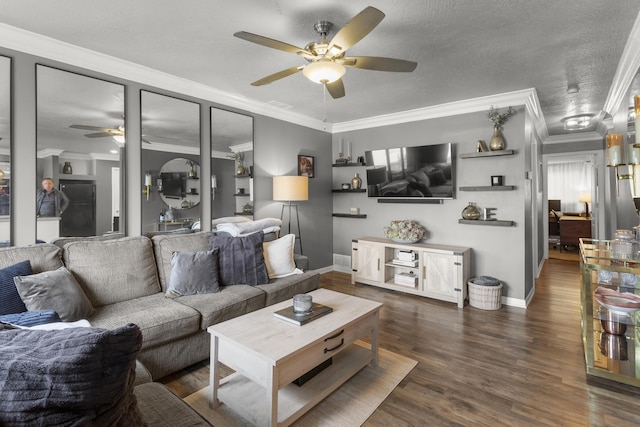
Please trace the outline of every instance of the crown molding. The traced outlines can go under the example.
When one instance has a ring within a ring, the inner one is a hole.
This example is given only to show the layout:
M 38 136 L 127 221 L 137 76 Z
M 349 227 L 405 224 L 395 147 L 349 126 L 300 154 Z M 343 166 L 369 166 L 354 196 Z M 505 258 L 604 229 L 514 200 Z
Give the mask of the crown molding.
M 556 135 L 548 137 L 544 142 L 545 145 L 549 144 L 572 143 L 579 142 L 602 141 L 603 136 L 599 132 L 595 131 L 589 132 L 583 132 L 570 134 Z
M 458 101 L 401 112 L 333 124 L 333 133 L 343 132 L 424 120 L 446 117 L 482 111 L 486 111 L 492 106 L 499 108 L 515 105 L 525 105 L 534 118 L 534 124 L 543 135 L 547 134 L 546 125 L 544 121 L 535 89 L 530 88 L 521 90 Z
M 640 14 L 635 21 L 626 43 L 617 68 L 606 100 L 603 109 L 607 113 L 613 116 L 617 113 L 625 98 L 632 82 L 640 67 Z
M 232 152 L 235 153 L 241 152 L 252 151 L 253 149 L 253 143 L 254 142 L 250 141 L 248 142 L 234 145 L 229 147 Z
M 61 154 L 64 150 L 60 149 L 56 149 L 48 148 L 47 149 L 39 150 L 37 152 L 37 158 L 44 158 L 52 156 L 60 156 Z
M 172 144 L 168 144 L 155 142 L 150 143 L 152 144 L 146 144 L 143 146 L 143 150 L 155 151 L 164 152 L 193 155 L 198 156 L 200 155 L 200 148 L 198 147 L 180 146 Z
M 330 126 L 322 121 L 277 107 L 264 102 L 260 102 L 235 94 L 222 91 L 200 83 L 185 79 L 128 61 L 38 34 L 5 24 L 0 23 L 0 45 L 6 48 L 64 63 L 127 80 L 133 81 L 235 108 L 319 130 L 329 130 Z

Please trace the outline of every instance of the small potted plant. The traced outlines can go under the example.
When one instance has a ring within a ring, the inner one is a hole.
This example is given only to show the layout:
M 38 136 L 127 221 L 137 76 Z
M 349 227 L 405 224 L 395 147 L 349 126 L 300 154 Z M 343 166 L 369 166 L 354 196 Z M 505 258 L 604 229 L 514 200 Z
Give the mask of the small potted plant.
M 487 117 L 492 123 L 494 127 L 494 132 L 492 138 L 491 138 L 489 147 L 491 151 L 499 151 L 505 149 L 505 143 L 503 138 L 501 134 L 501 129 L 503 125 L 508 119 L 510 117 L 516 113 L 516 110 L 511 106 L 508 107 L 507 111 L 501 114 L 492 105 L 487 113 Z
M 388 227 L 384 227 L 384 232 L 387 238 L 399 243 L 415 243 L 423 239 L 426 234 L 425 228 L 418 223 L 412 220 L 393 220 Z

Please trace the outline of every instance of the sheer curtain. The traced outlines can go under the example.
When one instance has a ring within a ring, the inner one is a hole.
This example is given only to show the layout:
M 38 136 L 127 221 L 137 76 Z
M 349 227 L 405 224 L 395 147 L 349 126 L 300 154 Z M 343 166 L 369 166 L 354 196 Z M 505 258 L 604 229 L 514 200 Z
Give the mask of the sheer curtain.
M 561 204 L 562 212 L 583 212 L 585 207 L 584 204 L 579 202 L 579 193 L 583 192 L 591 193 L 592 173 L 592 169 L 590 164 L 584 161 L 579 162 L 553 163 L 548 163 L 548 181 L 547 185 L 548 199 L 557 199 L 561 200 Z

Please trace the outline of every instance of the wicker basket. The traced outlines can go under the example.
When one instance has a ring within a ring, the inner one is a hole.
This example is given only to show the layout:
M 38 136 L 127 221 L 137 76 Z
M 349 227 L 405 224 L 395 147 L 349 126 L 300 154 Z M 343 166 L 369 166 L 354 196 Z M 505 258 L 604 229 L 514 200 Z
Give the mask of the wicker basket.
M 497 286 L 492 286 L 478 285 L 470 281 L 468 282 L 469 304 L 473 307 L 486 310 L 497 310 L 501 308 L 501 300 L 503 284 L 501 283 Z

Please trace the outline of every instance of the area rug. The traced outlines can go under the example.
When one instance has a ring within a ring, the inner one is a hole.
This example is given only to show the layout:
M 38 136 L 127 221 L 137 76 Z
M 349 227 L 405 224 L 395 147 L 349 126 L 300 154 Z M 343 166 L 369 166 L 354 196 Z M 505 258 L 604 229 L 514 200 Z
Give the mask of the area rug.
M 368 365 L 325 399 L 291 425 L 298 427 L 331 426 L 358 426 L 362 425 L 411 370 L 417 365 L 416 361 L 383 349 L 379 349 L 379 365 L 376 369 Z M 251 425 L 222 403 L 214 412 L 208 407 L 208 396 L 209 386 L 183 399 L 213 425 L 217 427 L 231 427 L 246 426 Z M 357 342 L 366 347 L 365 343 Z

